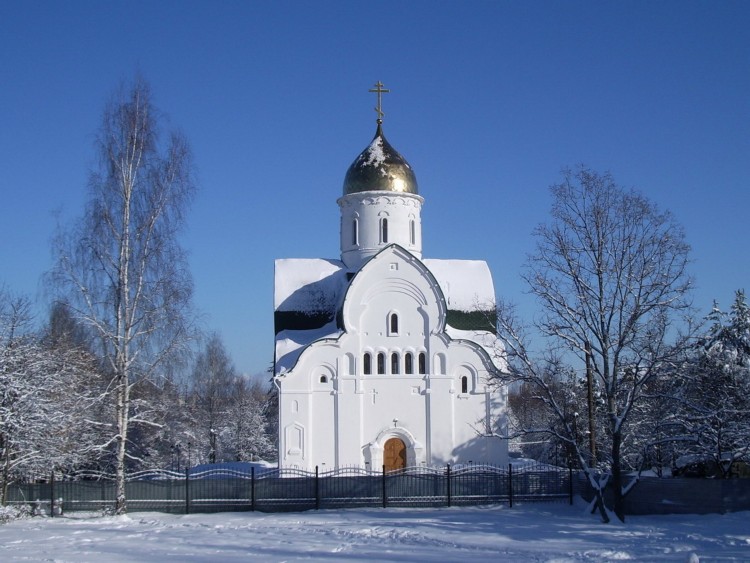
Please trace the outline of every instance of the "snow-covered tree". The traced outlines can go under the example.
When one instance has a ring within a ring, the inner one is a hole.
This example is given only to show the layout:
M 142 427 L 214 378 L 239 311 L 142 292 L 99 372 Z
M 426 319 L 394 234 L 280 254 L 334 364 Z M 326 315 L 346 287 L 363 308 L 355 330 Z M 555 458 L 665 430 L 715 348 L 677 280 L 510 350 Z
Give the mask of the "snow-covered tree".
M 86 381 L 95 376 L 92 358 L 76 348 L 64 349 L 46 346 L 30 329 L 31 319 L 29 301 L 23 298 L 9 298 L 6 294 L 0 293 L 0 503 L 4 504 L 8 485 L 15 479 L 26 474 L 47 475 L 50 470 L 71 469 L 86 461 L 91 452 L 86 414 L 97 399 L 87 393 Z
M 228 422 L 232 386 L 236 378 L 235 369 L 221 339 L 216 333 L 209 337 L 203 349 L 198 355 L 193 369 L 191 383 L 191 398 L 193 417 L 196 423 L 195 450 L 197 459 L 201 460 L 204 453 L 207 463 L 214 463 L 223 456 L 219 453 L 220 436 Z
M 268 420 L 269 400 L 257 384 L 251 384 L 246 377 L 238 375 L 220 337 L 213 333 L 198 354 L 192 373 L 188 398 L 193 426 L 191 441 L 194 460 L 207 462 L 267 459 L 274 449 L 269 430 Z
M 683 444 L 687 444 L 683 452 L 704 463 L 708 460 L 721 477 L 729 477 L 736 462 L 740 460 L 750 462 L 750 312 L 744 291 L 738 289 L 729 313 L 722 312 L 716 303 L 708 318 L 709 324 L 708 334 L 697 343 L 694 359 L 687 370 L 687 376 L 678 390 L 679 409 L 676 417 Z
M 597 503 L 603 519 L 609 521 L 603 494 L 605 486 L 612 486 L 615 515 L 624 520 L 624 496 L 635 480 L 625 481 L 626 453 L 631 446 L 640 406 L 646 401 L 649 385 L 665 371 L 663 367 L 677 361 L 684 347 L 682 339 L 676 333 L 675 322 L 688 307 L 689 278 L 686 273 L 689 249 L 682 230 L 668 213 L 661 212 L 641 194 L 618 187 L 609 174 L 602 175 L 582 167 L 574 172 L 565 170 L 563 181 L 552 187 L 553 202 L 551 223 L 536 228 L 537 247 L 524 276 L 532 293 L 538 298 L 543 309 L 536 326 L 550 346 L 540 358 L 530 352 L 528 339 L 510 310 L 498 310 L 499 331 L 507 346 L 503 352 L 510 366 L 509 377 L 535 387 L 535 396 L 546 405 L 558 425 L 547 429 L 573 450 L 597 494 Z M 587 442 L 579 439 L 564 402 L 556 394 L 547 374 L 565 374 L 572 368 L 583 375 L 587 356 L 592 370 L 593 385 L 601 403 L 594 415 L 597 427 L 597 472 L 592 469 L 592 456 Z
M 580 383 L 573 372 L 558 363 L 553 370 L 547 370 L 539 375 L 546 382 L 548 395 L 555 398 L 555 403 L 560 406 L 562 417 L 558 418 L 548 407 L 546 403 L 539 395 L 538 386 L 525 381 L 509 392 L 508 401 L 510 410 L 509 431 L 511 445 L 516 444 L 525 457 L 560 466 L 577 466 L 578 462 L 567 439 L 560 439 L 560 434 L 565 432 L 560 425 L 569 425 L 577 442 L 584 440 L 586 436 L 583 414 L 585 410 L 583 394 Z
M 227 426 L 222 435 L 225 451 L 237 461 L 268 459 L 275 456 L 275 447 L 269 432 L 268 415 L 269 403 L 267 394 L 262 390 L 258 384 L 250 384 L 247 378 L 238 375 L 233 383 L 230 406 L 228 410 Z
M 96 355 L 103 358 L 109 381 L 106 389 L 112 415 L 112 431 L 107 445 L 113 446 L 117 482 L 116 513 L 126 512 L 125 479 L 132 424 L 148 423 L 149 409 L 133 409 L 133 387 L 163 375 L 168 364 L 183 357 L 191 334 L 191 305 L 192 284 L 184 253 L 176 240 L 194 189 L 190 150 L 185 139 L 176 132 L 160 139 L 160 121 L 147 83 L 138 77 L 130 89 L 120 88 L 104 111 L 102 126 L 96 142 L 99 156 L 99 169 L 91 175 L 89 201 L 82 218 L 69 232 L 62 233 L 54 245 L 56 264 L 51 277 L 54 287 L 73 312 L 75 318 L 96 335 Z

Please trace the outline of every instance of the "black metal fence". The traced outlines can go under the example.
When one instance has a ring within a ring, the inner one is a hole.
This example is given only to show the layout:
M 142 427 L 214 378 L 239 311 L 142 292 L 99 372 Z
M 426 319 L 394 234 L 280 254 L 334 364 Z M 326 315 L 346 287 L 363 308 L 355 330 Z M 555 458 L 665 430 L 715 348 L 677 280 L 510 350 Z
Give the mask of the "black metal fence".
M 703 478 L 670 478 L 642 477 L 624 499 L 624 507 L 626 515 L 663 514 L 698 514 L 723 513 L 750 510 L 750 479 L 744 478 L 721 479 Z M 574 486 L 577 494 L 581 495 L 586 501 L 591 501 L 595 495 L 594 491 L 584 474 L 574 475 Z M 605 490 L 605 500 L 611 507 L 612 499 L 611 490 Z
M 333 508 L 376 507 L 431 507 L 461 505 L 473 505 L 538 501 L 573 501 L 573 482 L 571 470 L 543 464 L 523 464 L 503 467 L 485 465 L 447 466 L 438 468 L 416 467 L 390 472 L 375 472 L 360 468 L 344 468 L 323 473 L 292 470 L 257 470 L 253 468 L 247 473 L 223 469 L 181 474 L 167 471 L 145 472 L 130 476 L 126 484 L 126 495 L 129 510 L 181 513 L 237 511 L 256 511 L 273 512 Z M 93 478 L 85 476 L 53 476 L 43 482 L 16 483 L 9 487 L 8 498 L 10 504 L 28 504 L 49 514 L 74 511 L 107 511 L 115 505 L 115 481 L 111 478 Z

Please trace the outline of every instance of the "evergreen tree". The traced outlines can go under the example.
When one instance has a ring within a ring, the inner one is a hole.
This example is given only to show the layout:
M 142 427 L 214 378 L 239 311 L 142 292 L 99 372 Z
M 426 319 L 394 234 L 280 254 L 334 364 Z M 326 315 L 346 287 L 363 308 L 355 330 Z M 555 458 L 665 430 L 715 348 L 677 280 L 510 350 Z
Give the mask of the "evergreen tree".
M 709 327 L 706 337 L 698 342 L 694 359 L 689 371 L 688 377 L 678 396 L 680 406 L 680 426 L 690 445 L 684 451 L 703 463 L 709 461 L 713 472 L 724 478 L 731 476 L 733 467 L 738 460 L 748 461 L 750 452 L 750 313 L 744 291 L 739 290 L 728 314 L 721 311 L 716 303 L 708 317 Z

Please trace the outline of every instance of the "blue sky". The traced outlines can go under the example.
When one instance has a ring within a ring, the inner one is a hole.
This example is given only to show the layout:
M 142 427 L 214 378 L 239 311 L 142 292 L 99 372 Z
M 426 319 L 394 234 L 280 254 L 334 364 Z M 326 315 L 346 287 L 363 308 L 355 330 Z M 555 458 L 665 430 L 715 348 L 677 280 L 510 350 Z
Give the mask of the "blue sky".
M 68 223 L 83 211 L 88 173 L 94 163 L 93 143 L 105 101 L 118 84 L 140 72 L 152 85 L 156 104 L 191 141 L 200 185 L 182 242 L 190 254 L 197 306 L 204 314 L 206 328 L 220 332 L 239 369 L 251 374 L 266 370 L 273 358 L 273 259 L 285 257 L 339 257 L 338 198 L 346 170 L 375 132 L 374 96 L 366 91 L 379 79 L 392 91 L 384 97 L 385 135 L 413 166 L 425 201 L 423 217 L 424 257 L 486 259 L 501 297 L 518 302 L 523 316 L 532 318 L 536 310 L 519 276 L 526 255 L 533 250 L 532 228 L 549 217 L 549 185 L 560 180 L 560 169 L 580 163 L 611 173 L 620 184 L 639 189 L 684 225 L 692 248 L 695 304 L 705 313 L 715 298 L 728 307 L 737 288 L 749 288 L 750 126 L 750 2 L 445 2 L 175 2 L 108 1 L 40 2 L 5 0 L 0 5 L 0 285 L 38 300 L 41 318 L 46 307 L 39 277 L 52 266 L 49 244 L 57 219 Z

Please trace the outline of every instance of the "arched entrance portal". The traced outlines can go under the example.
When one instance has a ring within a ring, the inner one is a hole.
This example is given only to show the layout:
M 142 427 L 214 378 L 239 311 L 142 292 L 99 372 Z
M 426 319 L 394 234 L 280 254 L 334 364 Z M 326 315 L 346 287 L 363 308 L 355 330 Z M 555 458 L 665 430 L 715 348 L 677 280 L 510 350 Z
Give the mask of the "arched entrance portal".
M 385 471 L 392 471 L 406 468 L 406 445 L 400 438 L 390 438 L 384 443 L 383 460 Z

